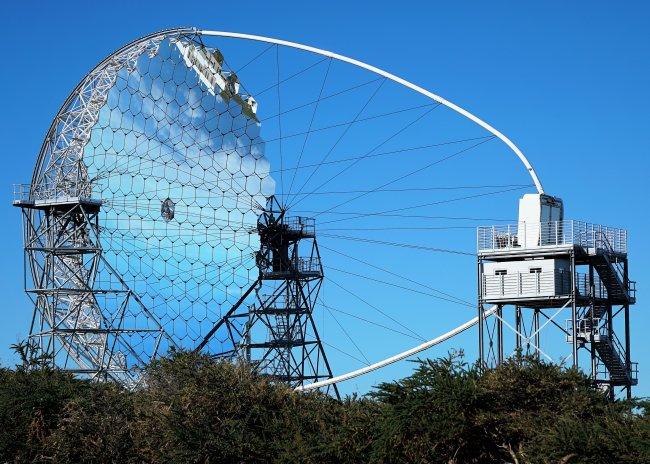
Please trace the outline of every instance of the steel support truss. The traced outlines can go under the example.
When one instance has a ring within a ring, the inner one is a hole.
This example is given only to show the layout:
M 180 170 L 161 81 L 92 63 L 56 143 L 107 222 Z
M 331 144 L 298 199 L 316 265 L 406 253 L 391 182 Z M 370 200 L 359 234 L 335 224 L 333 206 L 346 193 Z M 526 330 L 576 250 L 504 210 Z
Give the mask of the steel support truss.
M 65 197 L 36 200 L 28 197 L 13 203 L 21 208 L 24 226 L 25 274 L 25 290 L 35 305 L 28 339 L 37 347 L 50 365 L 95 380 L 113 380 L 130 387 L 139 381 L 138 369 L 158 353 L 162 342 L 171 343 L 160 324 L 102 254 L 99 220 L 100 202 L 92 199 Z
M 245 360 L 262 373 L 293 388 L 333 377 L 314 319 L 313 313 L 322 284 L 324 275 L 317 243 L 313 218 L 289 217 L 272 196 L 258 222 L 258 231 L 260 238 L 260 249 L 256 259 L 259 270 L 259 277 L 220 321 L 208 334 L 197 349 L 202 350 L 218 330 L 225 327 L 232 349 L 216 355 Z M 254 292 L 255 303 L 246 305 L 245 300 Z M 339 395 L 336 385 L 331 385 L 334 394 Z
M 99 238 L 100 230 L 98 218 L 101 200 L 92 199 L 93 189 L 84 160 L 84 150 L 121 69 L 132 73 L 141 54 L 155 55 L 164 37 L 182 34 L 185 30 L 154 34 L 127 45 L 108 57 L 86 75 L 67 99 L 52 122 L 40 152 L 31 185 L 19 187 L 14 204 L 22 209 L 25 253 L 25 288 L 35 307 L 29 337 L 54 366 L 95 379 L 112 379 L 131 386 L 140 379 L 136 369 L 158 353 L 164 338 L 166 345 L 173 345 L 154 316 L 103 256 Z

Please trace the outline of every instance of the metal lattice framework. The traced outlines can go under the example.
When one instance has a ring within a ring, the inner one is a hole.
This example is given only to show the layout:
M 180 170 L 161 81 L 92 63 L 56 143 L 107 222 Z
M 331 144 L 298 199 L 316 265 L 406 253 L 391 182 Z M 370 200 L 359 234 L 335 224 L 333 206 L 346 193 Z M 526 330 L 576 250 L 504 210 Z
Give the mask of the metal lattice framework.
M 479 302 L 479 351 L 481 361 L 488 366 L 497 366 L 514 352 L 537 356 L 552 362 L 553 358 L 548 353 L 550 332 L 560 333 L 569 349 L 563 360 L 583 369 L 599 387 L 613 398 L 622 390 L 629 400 L 632 396 L 632 387 L 637 384 L 637 363 L 632 361 L 630 346 L 630 306 L 636 302 L 636 284 L 628 277 L 628 258 L 627 231 L 578 221 L 553 221 L 538 223 L 479 228 L 478 232 Z M 523 268 L 523 272 L 507 272 L 509 263 L 529 264 L 530 270 Z M 545 263 L 567 263 L 566 269 L 554 270 L 540 267 Z M 497 275 L 485 272 L 486 266 L 500 266 L 504 269 Z M 488 318 L 484 315 L 487 304 L 495 317 Z M 560 318 L 566 315 L 566 324 L 561 324 Z M 509 340 L 504 332 L 511 332 L 512 336 Z
M 60 366 L 71 371 L 120 380 L 126 373 L 173 346 L 191 349 L 220 316 L 214 311 L 233 303 L 257 276 L 254 257 L 260 243 L 249 232 L 256 225 L 259 207 L 274 190 L 260 140 L 253 99 L 240 94 L 236 74 L 223 71 L 217 51 L 205 48 L 191 31 L 172 31 L 144 38 L 111 55 L 80 83 L 55 120 L 44 143 L 32 184 L 18 192 L 16 204 L 24 209 L 26 251 L 31 271 L 31 286 L 26 290 L 35 297 L 35 317 L 30 337 Z M 225 338 L 213 340 L 220 350 Z M 205 266 L 216 263 L 209 271 Z
M 468 217 L 436 214 L 431 208 L 527 189 L 545 192 L 531 163 L 511 140 L 488 123 L 446 99 L 374 66 L 325 50 L 273 38 L 228 32 L 174 29 L 142 37 L 107 57 L 78 84 L 55 118 L 43 144 L 30 185 L 18 187 L 14 204 L 23 210 L 28 293 L 35 303 L 30 337 L 56 366 L 97 379 L 112 379 L 132 386 L 139 381 L 138 368 L 172 348 L 201 350 L 215 355 L 246 359 L 267 374 L 300 390 L 334 386 L 337 382 L 368 373 L 429 348 L 488 320 L 496 328 L 503 315 L 499 306 L 481 307 L 480 315 L 431 340 L 406 327 L 404 310 L 429 308 L 428 297 L 475 310 L 475 304 L 438 288 L 426 252 L 475 257 L 475 252 L 453 249 L 457 231 L 473 227 L 418 227 L 417 220 L 475 221 L 482 217 L 486 202 Z M 332 311 L 373 324 L 359 308 L 370 308 L 392 322 L 374 325 L 424 343 L 372 364 Z M 513 157 L 485 156 L 436 180 L 431 173 L 495 139 L 524 166 L 524 184 L 484 185 L 484 172 L 501 175 Z M 321 335 L 328 314 L 364 359 L 336 350 L 366 366 L 334 378 Z M 225 40 L 258 44 L 266 48 L 241 54 L 240 66 L 231 68 Z M 407 242 L 412 231 L 447 229 L 451 235 L 440 244 Z M 462 122 L 457 128 L 438 121 L 435 132 L 421 123 L 440 106 Z M 324 302 L 332 287 L 323 283 L 332 282 L 351 309 L 341 311 Z M 401 253 L 369 253 L 338 246 L 336 240 L 348 240 L 354 246 L 384 246 Z M 347 279 L 362 279 L 379 286 L 379 291 L 351 292 Z M 440 186 L 457 173 L 477 179 L 477 185 Z M 434 201 L 417 196 L 467 189 L 473 193 Z M 281 49 L 301 54 L 281 69 Z M 377 306 L 394 304 L 402 313 L 391 316 Z M 432 142 L 426 137 L 448 132 L 452 138 Z M 450 269 L 437 268 L 438 279 L 447 280 Z M 419 251 L 419 256 L 401 254 L 403 249 Z M 357 154 L 336 154 L 341 147 Z M 438 156 L 437 149 L 454 149 Z
M 256 366 L 258 370 L 294 388 L 332 378 L 332 371 L 319 336 L 314 316 L 314 312 L 323 282 L 324 272 L 317 243 L 314 219 L 302 217 L 288 217 L 285 210 L 272 196 L 258 222 L 257 230 L 260 237 L 260 249 L 255 258 L 260 272 L 258 279 L 243 296 L 206 336 L 197 349 L 202 350 L 222 325 L 226 327 L 233 349 L 218 355 L 223 356 L 239 357 Z M 246 296 L 254 290 L 256 301 L 247 307 L 242 305 Z M 338 396 L 338 391 L 334 385 L 334 390 Z
M 173 346 L 255 358 L 260 369 L 295 386 L 332 376 L 312 315 L 322 283 L 323 271 L 314 234 L 290 238 L 291 253 L 298 253 L 298 242 L 311 241 L 310 258 L 295 256 L 283 265 L 283 276 L 268 270 L 287 249 L 281 250 L 265 240 L 272 223 L 274 185 L 264 153 L 255 98 L 241 91 L 238 74 L 226 68 L 221 50 L 204 46 L 202 36 L 229 37 L 257 41 L 319 54 L 370 71 L 452 109 L 493 133 L 515 151 L 541 191 L 541 183 L 523 154 L 501 132 L 454 104 L 382 70 L 331 52 L 275 39 L 231 33 L 177 29 L 146 36 L 113 53 L 84 78 L 63 105 L 45 139 L 30 186 L 20 187 L 15 203 L 24 211 L 26 255 L 31 272 L 28 293 L 34 296 L 35 314 L 30 336 L 57 366 L 92 376 L 135 382 L 138 376 L 129 372 Z M 284 227 L 292 228 L 285 204 L 278 203 Z M 254 292 L 257 304 L 246 300 Z M 303 267 L 317 260 L 314 270 Z

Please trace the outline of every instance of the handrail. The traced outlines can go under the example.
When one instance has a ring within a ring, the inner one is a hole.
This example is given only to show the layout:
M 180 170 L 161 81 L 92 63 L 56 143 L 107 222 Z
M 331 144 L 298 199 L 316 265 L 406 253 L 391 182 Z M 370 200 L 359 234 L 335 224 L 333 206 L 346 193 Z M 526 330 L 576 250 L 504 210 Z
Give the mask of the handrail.
M 598 237 L 597 241 L 602 244 L 603 249 L 605 250 L 607 254 L 612 254 L 614 251 L 607 236 L 600 231 L 599 231 L 597 235 Z M 624 273 L 620 266 L 618 262 L 611 262 L 610 260 L 610 264 L 623 287 L 625 287 L 625 283 Z
M 29 201 L 50 200 L 69 197 L 80 198 L 90 198 L 92 193 L 92 185 L 89 183 L 76 183 L 64 184 L 51 182 L 49 183 L 42 183 L 37 185 L 29 184 L 14 184 L 13 189 L 14 201 Z
M 605 245 L 599 237 L 607 237 L 607 242 L 613 252 L 620 253 L 627 253 L 627 233 L 625 229 L 615 228 L 575 220 L 534 222 L 533 223 L 521 222 L 514 224 L 507 224 L 477 227 L 477 251 L 485 251 L 517 249 L 527 249 L 551 246 L 578 245 L 587 248 L 601 248 Z

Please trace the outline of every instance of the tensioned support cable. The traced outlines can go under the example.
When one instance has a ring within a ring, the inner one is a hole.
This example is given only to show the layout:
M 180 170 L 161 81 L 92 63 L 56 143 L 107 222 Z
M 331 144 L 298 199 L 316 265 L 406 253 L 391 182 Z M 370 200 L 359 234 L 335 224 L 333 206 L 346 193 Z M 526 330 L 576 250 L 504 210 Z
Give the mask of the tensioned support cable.
M 477 316 L 463 324 L 437 337 L 422 344 L 393 356 L 377 362 L 366 367 L 359 369 L 321 381 L 298 387 L 293 390 L 297 391 L 308 391 L 339 383 L 372 372 L 410 357 L 439 344 L 463 332 L 477 324 L 480 318 Z M 483 314 L 483 318 L 491 316 L 497 311 L 497 306 L 493 306 Z
M 232 32 L 203 30 L 197 30 L 196 33 L 201 35 L 237 38 L 280 45 L 313 53 L 319 55 L 332 58 L 365 69 L 404 86 L 438 102 L 472 121 L 497 137 L 511 149 L 523 164 L 540 194 L 544 194 L 544 189 L 538 176 L 531 163 L 519 148 L 506 136 L 491 125 L 463 108 L 421 87 L 395 75 L 376 67 L 345 56 L 321 49 L 289 41 L 255 35 Z

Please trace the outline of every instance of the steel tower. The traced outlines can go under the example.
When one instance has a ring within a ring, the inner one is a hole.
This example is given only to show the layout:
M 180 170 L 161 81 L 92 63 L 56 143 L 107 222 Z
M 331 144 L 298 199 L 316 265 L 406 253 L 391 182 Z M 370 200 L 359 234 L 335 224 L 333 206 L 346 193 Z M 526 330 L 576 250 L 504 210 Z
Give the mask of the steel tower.
M 164 332 L 160 324 L 107 261 L 103 258 L 98 217 L 102 201 L 91 197 L 91 189 L 71 186 L 33 189 L 28 186 L 17 186 L 13 205 L 21 208 L 24 223 L 25 279 L 25 290 L 35 304 L 29 339 L 53 365 L 95 380 L 113 380 L 131 386 L 140 378 L 133 369 L 157 354 Z M 105 280 L 99 281 L 96 276 L 101 272 Z
M 257 280 L 205 338 L 198 348 L 202 349 L 221 326 L 226 326 L 232 349 L 219 355 L 239 358 L 251 363 L 262 373 L 295 388 L 309 383 L 331 378 L 332 372 L 316 327 L 313 314 L 324 276 L 316 235 L 315 222 L 313 218 L 286 215 L 286 210 L 280 206 L 275 197 L 271 197 L 259 219 L 257 229 L 260 239 L 260 249 L 256 256 L 259 275 Z M 256 302 L 245 307 L 245 299 L 254 292 Z M 338 396 L 337 388 L 333 386 L 334 392 Z

